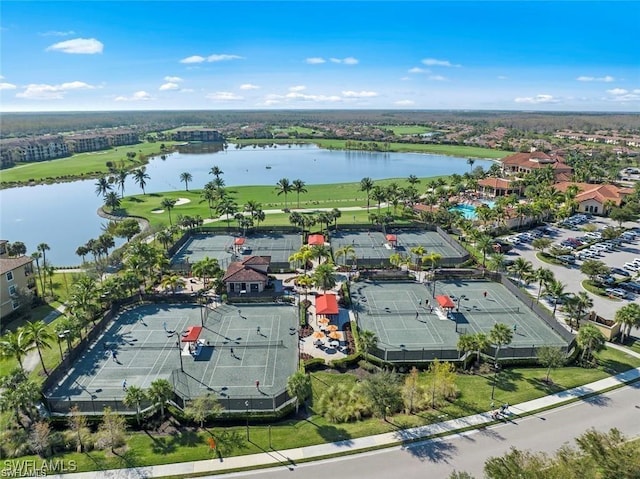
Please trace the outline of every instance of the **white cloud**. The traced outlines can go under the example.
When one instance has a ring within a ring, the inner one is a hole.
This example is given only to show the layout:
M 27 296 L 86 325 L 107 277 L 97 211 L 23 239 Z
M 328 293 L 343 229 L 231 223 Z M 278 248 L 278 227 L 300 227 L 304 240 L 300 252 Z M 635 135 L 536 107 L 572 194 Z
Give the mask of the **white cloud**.
M 175 76 L 165 76 L 164 79 L 167 82 L 174 83 L 178 83 L 184 81 L 181 77 Z
M 172 82 L 168 82 L 166 83 L 161 85 L 159 88 L 160 91 L 166 91 L 175 90 L 179 89 L 179 85 L 176 83 Z
M 500 75 L 496 77 L 498 78 L 496 79 L 501 80 L 508 80 L 508 77 L 503 75 Z
M 439 75 L 431 75 L 427 77 L 428 80 L 435 81 L 447 81 L 447 78 L 443 76 Z
M 561 100 L 555 98 L 551 95 L 545 94 L 540 94 L 533 97 L 522 97 L 516 98 L 513 100 L 517 103 L 534 104 L 540 104 L 557 103 Z
M 422 60 L 423 65 L 432 66 L 455 67 L 459 67 L 462 65 L 457 64 L 453 64 L 449 62 L 451 61 L 445 60 L 440 60 L 432 58 L 427 58 Z
M 220 91 L 222 92 L 217 92 L 206 95 L 206 98 L 209 99 L 219 101 L 235 101 L 244 100 L 244 97 L 230 92 L 226 92 Z
M 406 81 L 410 80 L 410 77 L 408 77 L 404 76 L 406 77 L 401 77 L 400 80 L 402 81 Z
M 230 60 L 242 59 L 244 58 L 238 55 L 222 54 L 213 54 L 206 57 L 201 56 L 197 55 L 190 56 L 180 60 L 180 63 L 187 64 L 211 62 L 229 61 Z
M 404 99 L 406 100 L 401 100 L 394 102 L 395 105 L 402 106 L 410 106 L 415 104 L 415 102 L 411 100 L 408 100 Z
M 153 98 L 150 94 L 145 91 L 139 91 L 134 93 L 131 97 L 121 96 L 116 97 L 114 101 L 146 101 L 153 100 Z
M 15 89 L 17 88 L 17 86 L 13 84 L 5 82 L 0 82 L 0 90 L 4 90 Z
M 240 90 L 252 90 L 259 89 L 260 87 L 256 85 L 249 83 L 244 84 L 240 85 Z
M 304 94 L 297 92 L 291 92 L 284 96 L 287 100 L 297 100 L 315 102 L 339 102 L 343 100 L 340 96 L 334 95 L 329 96 L 323 95 Z
M 296 86 L 293 86 L 288 89 L 291 92 L 297 92 L 302 91 L 306 89 L 306 86 L 300 85 Z
M 61 37 L 67 36 L 74 35 L 77 33 L 74 31 L 48 31 L 46 32 L 40 33 L 40 36 L 63 36 Z
M 180 63 L 186 64 L 201 63 L 205 61 L 204 57 L 197 55 L 193 55 L 195 56 L 190 56 L 180 60 Z
M 58 51 L 71 54 L 95 54 L 103 52 L 104 45 L 99 41 L 93 38 L 90 39 L 78 38 L 77 39 L 69 40 L 57 43 L 48 47 L 45 51 Z
M 350 65 L 354 65 L 359 63 L 359 60 L 353 57 L 347 57 L 342 59 L 336 58 L 330 58 L 330 61 L 334 63 L 341 64 Z
M 184 88 L 179 91 L 182 93 L 192 93 L 196 90 L 188 88 Z
M 422 73 L 426 74 L 430 73 L 430 70 L 418 67 L 414 67 L 410 69 L 409 68 L 408 73 L 418 74 L 422 74 Z
M 625 89 L 619 88 L 615 88 L 607 91 L 612 97 L 606 99 L 608 100 L 618 102 L 627 102 L 631 101 L 634 102 L 640 100 L 640 89 L 634 89 L 630 91 Z
M 602 77 L 584 76 L 580 76 L 576 78 L 577 81 L 586 82 L 604 82 L 609 83 L 615 81 L 615 78 L 609 75 L 607 75 Z
M 54 100 L 63 99 L 67 92 L 75 90 L 80 90 L 95 89 L 96 87 L 87 83 L 78 81 L 74 81 L 72 82 L 68 82 L 57 85 L 41 84 L 28 84 L 24 91 L 16 94 L 16 97 L 28 99 L 47 100 Z
M 324 58 L 318 57 L 310 57 L 305 60 L 307 64 L 321 64 L 326 63 L 326 60 Z
M 366 98 L 377 97 L 379 93 L 372 91 L 343 91 L 342 94 L 344 97 L 351 98 Z

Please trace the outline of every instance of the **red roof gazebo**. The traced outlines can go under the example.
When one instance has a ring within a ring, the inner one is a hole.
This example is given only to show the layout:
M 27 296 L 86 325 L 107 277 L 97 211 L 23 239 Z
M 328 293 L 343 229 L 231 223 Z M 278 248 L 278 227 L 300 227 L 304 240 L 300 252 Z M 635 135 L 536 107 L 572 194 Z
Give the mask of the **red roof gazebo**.
M 443 309 L 452 309 L 455 307 L 455 303 L 453 301 L 449 296 L 443 295 L 439 295 L 435 297 L 435 298 L 439 306 Z
M 203 328 L 200 326 L 191 326 L 187 328 L 181 339 L 182 342 L 196 342 L 198 339 L 201 333 Z
M 312 246 L 317 245 L 324 245 L 325 241 L 324 236 L 321 234 L 313 234 L 308 237 L 308 239 L 307 244 Z
M 315 305 L 316 309 L 316 315 L 320 315 L 329 316 L 337 315 L 339 312 L 336 295 L 332 294 L 324 294 L 316 297 L 316 301 Z
M 244 245 L 246 240 L 245 239 L 244 237 L 239 237 L 234 240 L 234 245 L 236 246 L 240 246 Z

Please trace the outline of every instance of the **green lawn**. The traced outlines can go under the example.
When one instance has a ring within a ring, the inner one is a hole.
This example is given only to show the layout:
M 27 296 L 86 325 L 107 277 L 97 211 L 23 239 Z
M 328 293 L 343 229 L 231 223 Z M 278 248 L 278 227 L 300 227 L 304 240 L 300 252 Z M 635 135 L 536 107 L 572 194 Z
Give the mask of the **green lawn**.
M 107 150 L 77 154 L 70 157 L 34 163 L 21 164 L 11 168 L 0 171 L 0 186 L 18 182 L 56 181 L 84 177 L 96 177 L 107 174 L 109 170 L 106 163 L 111 162 L 118 167 L 121 165 L 127 169 L 140 165 L 139 160 L 140 154 L 144 157 L 161 154 L 160 148 L 161 142 L 154 143 L 141 143 L 136 145 L 122 146 Z M 127 152 L 134 152 L 138 155 L 132 160 L 127 159 Z M 175 142 L 163 142 L 168 149 L 176 143 Z
M 390 417 L 388 422 L 372 419 L 343 424 L 331 424 L 318 415 L 313 415 L 306 420 L 297 421 L 289 420 L 273 424 L 271 428 L 271 445 L 275 450 L 279 450 L 371 435 L 483 412 L 489 409 L 493 375 L 475 375 L 459 374 L 457 381 L 461 394 L 456 401 L 438 410 L 424 412 L 411 415 L 400 414 Z M 205 431 L 186 430 L 181 433 L 166 435 L 153 435 L 140 432 L 131 434 L 126 452 L 117 457 L 97 450 L 87 454 L 67 454 L 63 458 L 76 460 L 80 471 L 212 459 L 205 440 L 212 434 L 217 438 L 218 445 L 224 442 L 231 445 L 227 456 L 257 453 L 269 448 L 269 427 L 265 425 L 251 425 L 249 430 L 251 442 L 246 442 L 246 426 L 240 425 L 232 427 L 210 427 Z M 607 371 L 617 372 L 640 366 L 640 359 L 614 349 L 607 349 L 597 354 L 601 366 L 593 369 L 570 367 L 554 370 L 551 374 L 552 384 L 548 385 L 543 380 L 546 374 L 546 368 L 507 368 L 498 375 L 495 392 L 495 404 L 507 403 L 516 404 L 569 388 L 575 387 L 607 377 Z M 355 383 L 355 375 L 326 372 L 312 373 L 312 387 L 315 398 L 330 386 L 337 383 Z M 423 372 L 420 377 L 423 384 L 429 385 L 429 374 Z
M 434 131 L 430 128 L 422 125 L 379 125 L 378 128 L 386 130 L 391 130 L 396 135 L 413 135 L 425 133 L 432 131 Z

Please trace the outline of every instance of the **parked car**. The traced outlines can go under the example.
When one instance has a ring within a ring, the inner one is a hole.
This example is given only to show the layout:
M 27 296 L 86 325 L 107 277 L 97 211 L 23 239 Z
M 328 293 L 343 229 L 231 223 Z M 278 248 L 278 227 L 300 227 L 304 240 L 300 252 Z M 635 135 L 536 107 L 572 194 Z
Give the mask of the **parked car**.
M 573 264 L 575 263 L 575 259 L 573 256 L 569 255 L 562 255 L 557 257 L 558 260 L 564 263 Z
M 611 273 L 626 277 L 630 277 L 631 276 L 629 272 L 624 270 L 624 269 L 616 267 L 613 267 L 610 269 Z

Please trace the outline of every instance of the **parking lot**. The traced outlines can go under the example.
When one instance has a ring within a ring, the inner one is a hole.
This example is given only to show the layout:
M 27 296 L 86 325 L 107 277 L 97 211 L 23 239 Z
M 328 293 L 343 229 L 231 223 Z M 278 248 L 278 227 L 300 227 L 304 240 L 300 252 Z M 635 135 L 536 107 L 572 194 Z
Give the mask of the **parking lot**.
M 585 260 L 592 259 L 601 261 L 611 268 L 616 268 L 612 278 L 617 279 L 627 277 L 639 282 L 638 277 L 640 271 L 634 271 L 632 266 L 624 266 L 640 263 L 640 235 L 626 239 L 618 244 L 612 243 L 606 244 L 606 240 L 597 237 L 603 228 L 618 226 L 615 222 L 605 218 L 594 217 L 574 226 L 570 225 L 573 229 L 555 226 L 550 226 L 539 236 L 549 238 L 553 241 L 553 245 L 566 246 L 568 258 L 564 265 L 557 265 L 546 263 L 538 259 L 536 255 L 537 251 L 532 247 L 531 243 L 535 236 L 526 237 L 519 236 L 520 242 L 513 242 L 513 248 L 507 256 L 508 259 L 514 259 L 519 256 L 531 261 L 535 269 L 542 267 L 552 270 L 557 279 L 566 285 L 566 291 L 570 293 L 577 293 L 584 290 L 581 283 L 587 277 L 578 270 Z M 594 310 L 600 315 L 609 319 L 613 319 L 617 310 L 626 303 L 633 301 L 640 303 L 640 296 L 635 292 L 628 290 L 623 290 L 627 299 L 610 299 L 588 293 L 594 303 Z M 582 229 L 590 223 L 597 227 L 599 231 L 585 238 L 588 233 Z M 576 251 L 576 247 L 580 245 L 581 240 L 588 241 L 592 246 Z M 537 285 L 531 284 L 532 293 L 537 295 Z M 626 227 L 632 226 L 627 222 Z M 623 276 L 626 272 L 630 276 Z

